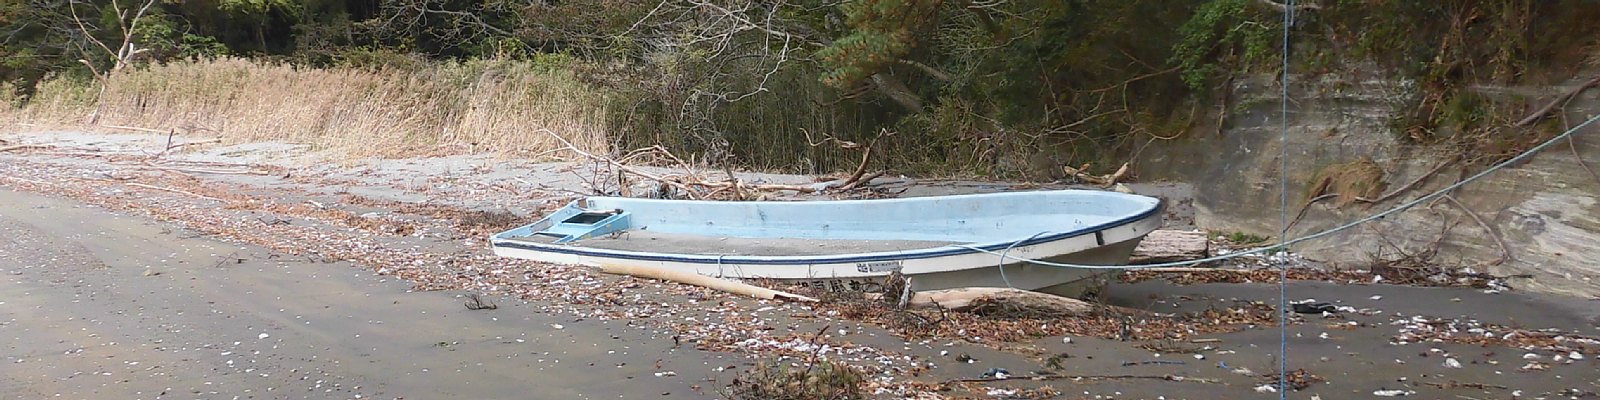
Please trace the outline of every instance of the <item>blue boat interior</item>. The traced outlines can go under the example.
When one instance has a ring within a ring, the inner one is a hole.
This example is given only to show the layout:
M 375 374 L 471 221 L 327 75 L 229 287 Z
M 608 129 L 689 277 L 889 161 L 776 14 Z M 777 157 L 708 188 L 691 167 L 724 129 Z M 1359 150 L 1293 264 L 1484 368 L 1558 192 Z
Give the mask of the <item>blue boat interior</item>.
M 569 243 L 636 230 L 646 230 L 655 235 L 670 234 L 753 239 L 879 240 L 981 243 L 1022 240 L 1041 233 L 1072 232 L 1148 214 L 1159 208 L 1159 199 L 1104 191 L 1062 190 L 887 199 L 830 201 L 758 202 L 700 201 L 599 197 L 575 201 L 537 222 L 496 235 L 497 239 L 544 237 L 540 242 Z

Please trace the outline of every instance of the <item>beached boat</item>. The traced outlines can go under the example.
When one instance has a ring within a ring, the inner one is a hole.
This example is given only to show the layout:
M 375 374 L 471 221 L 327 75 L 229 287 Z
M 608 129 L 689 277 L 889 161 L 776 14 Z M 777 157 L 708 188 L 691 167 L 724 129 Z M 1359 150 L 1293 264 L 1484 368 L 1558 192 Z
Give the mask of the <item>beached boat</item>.
M 1085 265 L 1124 265 L 1139 242 L 1161 224 L 1161 200 L 1152 197 L 1104 191 L 1055 190 L 864 200 L 818 201 L 696 201 L 607 197 L 591 197 L 575 201 L 536 222 L 493 235 L 492 250 L 500 256 L 588 266 L 621 265 L 686 270 L 713 277 L 778 279 L 857 288 L 883 282 L 885 276 L 897 271 L 910 278 L 914 291 L 964 287 L 1011 287 L 1077 297 L 1104 284 L 1105 277 L 1116 269 L 1068 268 L 1026 263 L 1012 257 Z

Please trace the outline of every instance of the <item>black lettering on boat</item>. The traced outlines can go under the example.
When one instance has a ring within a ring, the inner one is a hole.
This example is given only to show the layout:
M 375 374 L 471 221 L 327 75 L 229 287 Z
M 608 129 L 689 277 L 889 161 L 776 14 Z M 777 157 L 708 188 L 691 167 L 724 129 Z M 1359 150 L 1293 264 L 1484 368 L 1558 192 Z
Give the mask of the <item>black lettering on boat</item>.
M 897 271 L 902 268 L 902 262 L 897 260 L 895 261 L 884 261 L 859 263 L 856 265 L 857 271 L 862 273 L 877 272 L 886 272 Z

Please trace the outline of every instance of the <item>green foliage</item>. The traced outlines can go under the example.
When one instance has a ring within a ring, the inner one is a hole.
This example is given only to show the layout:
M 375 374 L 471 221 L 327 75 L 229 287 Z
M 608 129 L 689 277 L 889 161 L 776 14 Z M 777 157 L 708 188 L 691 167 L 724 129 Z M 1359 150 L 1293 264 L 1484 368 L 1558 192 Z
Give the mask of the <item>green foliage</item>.
M 293 0 L 220 0 L 218 4 L 218 8 L 224 11 L 250 15 L 258 17 L 266 15 L 270 11 L 275 9 L 284 10 L 294 10 L 298 4 Z
M 1399 104 L 1392 125 L 1399 139 L 1419 144 L 1446 144 L 1463 148 L 1479 162 L 1494 162 L 1527 146 L 1529 136 L 1542 135 L 1539 129 L 1518 133 L 1505 128 L 1527 111 L 1524 98 L 1484 93 L 1479 88 L 1515 84 L 1539 84 L 1566 78 L 1565 67 L 1586 62 L 1583 50 L 1596 40 L 1584 27 L 1600 15 L 1600 8 L 1592 2 L 1567 0 L 1490 2 L 1459 0 L 1428 2 L 1343 0 L 1319 14 L 1330 39 L 1328 48 L 1349 49 L 1341 56 L 1370 60 L 1413 82 L 1413 91 Z
M 448 64 L 447 71 L 468 71 L 484 59 L 518 60 L 524 67 L 480 73 L 566 73 L 603 93 L 613 142 L 625 148 L 663 144 L 683 156 L 798 172 L 822 172 L 854 167 L 854 158 L 830 145 L 812 146 L 824 136 L 860 142 L 885 129 L 901 132 L 882 143 L 881 163 L 912 171 L 1034 178 L 1028 171 L 1058 171 L 1061 164 L 1114 168 L 1145 142 L 1180 135 L 1210 113 L 1247 111 L 1257 101 L 1246 97 L 1219 109 L 1211 92 L 1222 78 L 1276 68 L 1282 11 L 1256 0 L 1045 0 L 973 1 L 911 0 L 803 0 L 757 3 L 607 0 L 518 1 L 510 0 L 165 0 L 158 3 L 134 33 L 139 65 L 243 54 L 309 68 L 343 67 L 421 71 Z M 1508 1 L 1325 0 L 1298 15 L 1296 73 L 1351 71 L 1356 63 L 1371 63 L 1415 83 L 1416 92 L 1398 106 L 1397 131 L 1412 142 L 1470 144 L 1494 155 L 1521 142 L 1517 136 L 1488 136 L 1524 106 L 1503 97 L 1474 94 L 1475 86 L 1546 82 L 1569 75 L 1556 67 L 1581 64 L 1594 38 L 1589 21 L 1600 19 L 1600 7 L 1588 0 Z M 122 39 L 111 0 L 11 0 L 0 3 L 0 79 L 14 102 L 25 102 L 47 76 L 88 77 L 80 58 L 107 67 L 112 60 L 90 37 L 115 45 Z M 82 34 L 68 11 L 84 16 L 91 32 Z M 439 72 L 439 79 L 470 79 Z M 119 0 L 124 10 L 139 2 Z
M 904 57 L 916 46 L 918 33 L 936 18 L 942 1 L 936 0 L 856 0 L 842 3 L 839 7 L 847 18 L 848 33 L 817 52 L 827 69 L 822 75 L 823 81 L 833 86 L 843 88 L 854 86 L 864 79 L 880 71 Z
M 1172 62 L 1181 68 L 1184 82 L 1193 90 L 1204 92 L 1220 70 L 1236 71 L 1264 63 L 1278 54 L 1276 46 L 1281 22 L 1261 15 L 1253 10 L 1248 0 L 1212 0 L 1199 6 L 1191 18 L 1179 27 L 1179 40 L 1173 47 Z
M 230 52 L 227 46 L 215 38 L 181 31 L 181 24 L 159 10 L 147 16 L 135 28 L 134 36 L 136 44 L 148 52 L 143 55 L 144 59 L 162 60 L 185 59 L 185 60 L 208 59 L 227 56 Z
M 363 47 L 347 49 L 334 57 L 333 66 L 339 67 L 372 70 L 383 70 L 387 69 L 407 71 L 416 71 L 428 68 L 431 64 L 425 57 L 415 54 L 402 53 L 397 51 L 383 48 L 372 48 Z

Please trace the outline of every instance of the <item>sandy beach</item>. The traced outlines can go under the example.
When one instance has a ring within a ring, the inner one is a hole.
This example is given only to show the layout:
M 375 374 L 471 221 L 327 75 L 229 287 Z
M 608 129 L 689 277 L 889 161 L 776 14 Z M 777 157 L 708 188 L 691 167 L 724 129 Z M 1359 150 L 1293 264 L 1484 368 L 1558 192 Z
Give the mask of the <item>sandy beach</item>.
M 0 154 L 0 366 L 0 397 L 10 399 L 457 398 L 722 398 L 719 392 L 759 361 L 797 364 L 819 356 L 843 360 L 867 373 L 873 398 L 964 398 L 1163 399 L 1274 398 L 1281 337 L 1274 316 L 1279 291 L 1273 282 L 1179 284 L 1162 278 L 1112 284 L 1105 302 L 1156 314 L 1088 320 L 942 315 L 748 299 L 695 287 L 604 275 L 578 268 L 494 257 L 486 245 L 487 234 L 530 219 L 593 187 L 586 164 L 499 160 L 483 155 L 347 163 L 291 143 L 202 144 L 164 152 L 167 136 L 60 132 L 6 135 L 9 142 L 41 146 Z M 1335 280 L 1294 280 L 1287 287 L 1289 300 L 1329 302 L 1337 311 L 1291 315 L 1286 333 L 1288 366 L 1303 383 L 1289 398 L 1600 399 L 1600 299 L 1552 296 L 1491 287 L 1394 285 L 1358 274 Z M 876 182 L 886 194 L 921 195 L 1009 189 L 1005 184 L 921 181 L 885 176 Z M 1169 198 L 1168 227 L 1189 228 L 1182 184 L 1134 185 L 1134 190 Z M 747 181 L 808 185 L 809 177 L 747 173 Z M 469 295 L 480 295 L 493 309 L 469 309 Z M 940 319 L 910 327 L 892 321 L 910 317 Z M 1248 257 L 1230 268 L 1257 268 L 1267 260 Z M 1296 267 L 1320 272 L 1316 262 L 1298 260 Z

